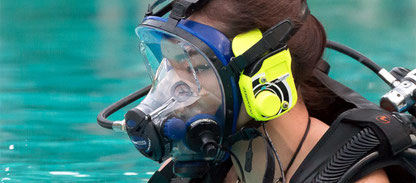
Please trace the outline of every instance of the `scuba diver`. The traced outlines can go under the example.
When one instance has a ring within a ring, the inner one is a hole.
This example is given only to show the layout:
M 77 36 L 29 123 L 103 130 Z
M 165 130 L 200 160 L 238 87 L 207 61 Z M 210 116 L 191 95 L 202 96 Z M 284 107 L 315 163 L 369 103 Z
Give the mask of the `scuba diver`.
M 102 127 L 119 131 L 127 132 L 134 146 L 145 156 L 164 165 L 156 172 L 148 182 L 364 182 L 416 182 L 416 119 L 416 71 L 398 67 L 389 72 L 354 50 L 326 39 L 325 29 L 310 12 L 306 0 L 176 0 L 163 5 L 165 0 L 158 0 L 151 4 L 142 23 L 137 27 L 136 32 L 140 40 L 140 51 L 145 57 L 145 65 L 153 83 L 109 106 L 98 115 L 97 120 Z M 380 99 L 380 106 L 370 102 L 349 88 L 328 77 L 330 66 L 322 57 L 326 47 L 333 49 L 354 58 L 372 70 L 392 88 Z M 144 97 L 139 105 L 128 111 L 123 121 L 111 121 L 106 118 L 114 112 Z

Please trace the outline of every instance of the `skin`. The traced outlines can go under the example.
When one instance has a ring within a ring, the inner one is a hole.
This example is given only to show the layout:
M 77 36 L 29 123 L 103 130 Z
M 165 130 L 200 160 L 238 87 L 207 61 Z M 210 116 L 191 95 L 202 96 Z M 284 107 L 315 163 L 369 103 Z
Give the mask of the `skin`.
M 278 153 L 285 170 L 299 143 L 304 134 L 307 125 L 308 117 L 308 113 L 302 99 L 300 98 L 294 108 L 286 114 L 278 118 L 272 120 L 267 123 L 266 129 Z M 289 181 L 297 169 L 308 154 L 324 134 L 329 128 L 325 123 L 315 118 L 311 118 L 311 124 L 309 132 L 302 147 L 290 169 L 287 171 L 286 180 Z M 266 161 L 265 156 L 265 149 L 263 140 L 259 138 L 253 141 L 253 170 L 259 170 L 250 172 L 252 173 L 245 172 L 247 182 L 258 182 L 258 180 L 262 180 L 265 170 L 265 165 Z M 357 181 L 357 183 L 385 183 L 389 182 L 386 173 L 382 170 L 378 170 Z M 241 162 L 244 166 L 245 154 L 248 144 L 247 142 L 240 142 L 233 146 L 232 150 L 237 156 Z M 228 174 L 225 182 L 234 182 L 238 179 L 235 174 L 239 175 L 241 173 L 232 169 Z M 280 171 L 278 167 L 276 167 L 275 178 L 280 177 Z M 240 120 L 240 124 L 240 125 L 244 125 L 244 120 Z M 246 118 L 246 116 L 240 116 L 240 119 Z M 264 133 L 261 128 L 260 130 Z
M 297 103 L 290 112 L 276 119 L 272 120 L 267 123 L 266 128 L 281 160 L 285 170 L 297 147 L 297 145 L 303 136 L 307 125 L 308 115 L 306 108 L 300 97 Z M 330 127 L 321 121 L 315 118 L 311 118 L 311 124 L 309 132 L 302 147 L 293 164 L 287 172 L 286 177 L 287 182 L 288 182 L 302 162 L 326 131 Z M 253 140 L 253 159 L 252 170 L 256 171 L 245 172 L 246 182 L 259 182 L 263 177 L 265 170 L 265 166 L 266 162 L 264 149 L 265 149 L 263 140 L 259 138 Z M 369 174 L 356 182 L 357 183 L 388 183 L 389 181 L 384 170 L 380 169 Z M 245 164 L 245 153 L 248 146 L 248 142 L 242 141 L 233 145 L 232 150 L 240 161 L 243 167 Z M 241 177 L 239 170 L 236 171 L 237 164 L 235 160 L 232 161 L 234 165 L 229 171 L 223 183 L 234 183 L 238 181 L 238 177 Z M 248 118 L 243 105 L 239 118 L 239 123 L 240 127 L 246 124 Z M 278 167 L 276 167 L 275 178 L 280 178 L 280 172 Z M 161 166 L 160 170 L 171 160 L 169 159 Z M 261 127 L 259 130 L 264 134 Z
M 284 170 L 285 170 L 298 145 L 304 134 L 308 121 L 309 115 L 301 96 L 300 95 L 298 101 L 292 110 L 278 118 L 272 120 L 267 123 L 266 128 L 281 160 Z M 310 130 L 300 151 L 291 167 L 287 172 L 286 176 L 286 180 L 288 183 L 291 178 L 304 159 L 329 128 L 325 123 L 315 118 L 311 118 L 311 123 Z M 263 179 L 266 161 L 264 142 L 261 138 L 258 138 L 253 141 L 253 151 L 252 172 L 245 172 L 246 182 L 258 182 Z M 360 179 L 357 183 L 385 183 L 389 182 L 388 178 L 384 170 L 380 169 Z M 223 32 L 227 30 L 225 26 L 200 14 L 195 14 L 189 18 L 197 22 L 211 26 Z M 240 161 L 243 167 L 245 164 L 245 154 L 249 143 L 244 140 L 233 145 L 232 150 Z M 237 175 L 241 177 L 239 170 L 235 171 L 237 164 L 235 160 L 233 160 L 234 167 L 229 172 L 226 178 L 225 182 L 231 182 L 235 183 L 237 179 Z M 250 119 L 244 109 L 244 105 L 242 105 L 238 122 L 237 127 L 242 128 Z M 280 178 L 280 171 L 279 167 L 275 167 L 275 178 Z M 258 129 L 263 133 L 262 128 Z
M 176 114 L 180 117 L 186 118 L 196 113 L 202 113 L 214 115 L 218 108 L 217 106 L 221 106 L 222 102 L 220 86 L 218 82 L 212 82 L 217 80 L 216 75 L 213 69 L 207 62 L 203 56 L 194 51 L 193 47 L 186 45 L 179 46 L 177 41 L 173 39 L 162 39 L 161 46 L 162 54 L 165 59 L 166 67 L 170 67 L 169 71 L 163 70 L 165 73 L 161 73 L 162 76 L 169 74 L 169 76 L 161 77 L 162 80 L 166 79 L 166 82 L 172 82 L 170 83 L 181 82 L 190 89 L 181 89 L 179 88 L 175 89 L 178 98 L 187 99 L 182 102 L 178 100 L 180 105 L 187 106 L 187 109 L 182 108 L 175 110 Z M 185 103 L 190 101 L 193 96 L 197 100 L 192 103 Z M 163 81 L 160 81 L 160 85 L 164 85 Z M 187 50 L 186 53 L 182 50 L 185 48 Z M 161 92 L 171 92 L 167 91 L 161 90 Z

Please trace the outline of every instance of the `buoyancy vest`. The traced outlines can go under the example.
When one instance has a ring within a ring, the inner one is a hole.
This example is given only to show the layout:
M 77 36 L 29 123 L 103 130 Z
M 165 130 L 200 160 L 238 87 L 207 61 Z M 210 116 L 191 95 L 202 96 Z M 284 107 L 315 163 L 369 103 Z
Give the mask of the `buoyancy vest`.
M 415 139 L 412 139 L 416 133 L 413 125 L 416 124 L 415 119 L 410 116 L 390 113 L 382 109 L 367 100 L 354 91 L 332 79 L 327 74 L 329 65 L 323 62 L 319 69 L 315 71 L 314 76 L 318 79 L 337 96 L 337 101 L 332 105 L 343 105 L 349 108 L 338 116 L 325 134 L 304 160 L 291 179 L 290 183 L 311 182 L 352 182 L 359 179 L 375 170 L 384 168 L 391 182 L 416 182 L 416 153 Z

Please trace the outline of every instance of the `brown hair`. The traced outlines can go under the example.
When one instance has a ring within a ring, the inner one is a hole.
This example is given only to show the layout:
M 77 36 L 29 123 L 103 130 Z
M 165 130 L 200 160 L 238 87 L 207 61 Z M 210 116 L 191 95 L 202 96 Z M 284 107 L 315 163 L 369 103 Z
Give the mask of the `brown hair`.
M 321 59 L 326 45 L 326 34 L 324 29 L 320 22 L 312 15 L 308 16 L 304 22 L 300 14 L 303 0 L 212 0 L 207 5 L 196 14 L 207 18 L 216 22 L 216 23 L 227 37 L 232 38 L 241 33 L 246 32 L 255 28 L 260 28 L 263 32 L 284 19 L 290 19 L 299 30 L 288 42 L 288 46 L 291 52 L 293 60 L 292 69 L 296 85 L 300 90 L 305 103 L 308 109 L 313 109 L 313 111 L 317 111 L 326 107 L 325 103 L 319 96 L 323 93 L 328 93 L 322 85 L 318 83 L 312 76 L 313 70 Z

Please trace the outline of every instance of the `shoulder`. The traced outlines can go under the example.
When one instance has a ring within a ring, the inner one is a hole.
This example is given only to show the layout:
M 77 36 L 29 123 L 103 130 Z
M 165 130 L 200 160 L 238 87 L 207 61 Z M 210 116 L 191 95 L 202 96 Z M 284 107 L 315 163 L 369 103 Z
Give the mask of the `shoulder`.
M 358 183 L 389 183 L 389 181 L 388 177 L 386 173 L 383 169 L 379 169 L 379 170 L 373 172 L 357 181 L 355 182 Z
M 330 127 L 325 123 L 320 120 L 315 118 L 311 118 L 311 124 L 310 131 L 306 139 L 305 143 L 300 152 L 293 165 L 293 168 L 286 173 L 288 173 L 286 176 L 289 181 L 296 171 L 308 155 L 316 145 L 319 142 Z M 379 169 L 379 170 L 373 172 L 364 177 L 357 181 L 357 183 L 387 183 L 390 181 L 389 180 L 386 173 L 383 169 Z

